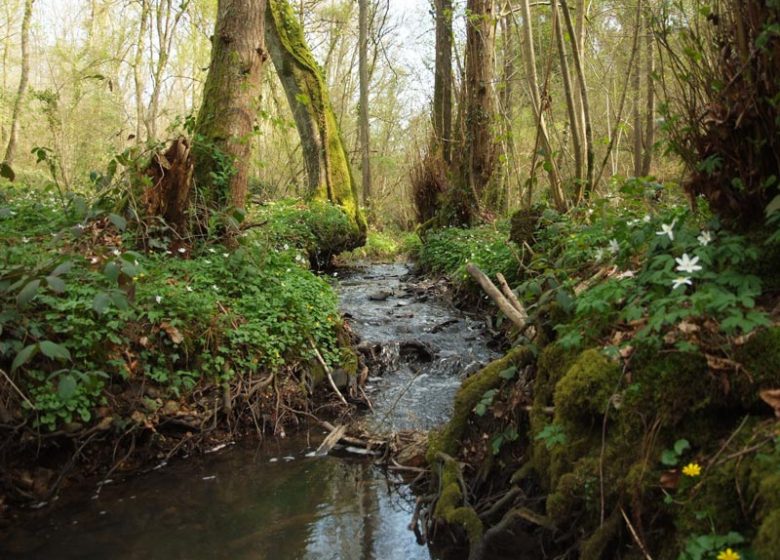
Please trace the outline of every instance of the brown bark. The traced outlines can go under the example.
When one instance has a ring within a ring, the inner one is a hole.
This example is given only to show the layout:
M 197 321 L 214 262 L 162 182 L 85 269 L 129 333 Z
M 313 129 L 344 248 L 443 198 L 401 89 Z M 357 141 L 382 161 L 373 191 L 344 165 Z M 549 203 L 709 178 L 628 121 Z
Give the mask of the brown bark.
M 471 199 L 471 207 L 477 210 L 483 194 L 490 186 L 494 178 L 497 159 L 497 144 L 493 128 L 497 122 L 495 95 L 493 90 L 495 59 L 495 33 L 496 23 L 493 0 L 469 0 L 467 4 L 467 17 L 464 96 L 465 108 L 465 119 L 462 124 L 464 145 L 460 151 L 460 180 L 463 185 L 463 195 Z
M 367 209 L 368 215 L 373 215 L 370 209 L 371 203 L 371 176 L 370 153 L 370 130 L 368 97 L 369 93 L 368 56 L 368 0 L 359 0 L 359 80 L 360 98 L 359 103 L 360 107 L 359 114 L 359 131 L 361 150 L 361 160 L 363 204 Z
M 651 28 L 649 20 L 645 25 L 646 29 L 646 66 L 647 70 L 646 77 L 646 122 L 645 127 L 644 150 L 641 175 L 649 177 L 651 170 L 653 151 L 655 140 L 655 95 L 654 84 L 655 62 L 654 52 L 655 44 L 655 38 Z
M 195 136 L 198 141 L 194 147 L 196 158 L 195 178 L 210 206 L 244 208 L 248 184 L 248 171 L 255 120 L 257 98 L 259 94 L 262 68 L 267 57 L 264 36 L 265 0 L 220 0 L 212 46 L 211 61 L 195 129 Z
M 441 149 L 444 160 L 447 164 L 451 161 L 452 131 L 452 0 L 435 0 L 436 20 L 436 44 L 434 85 L 433 116 L 434 136 Z
M 194 164 L 189 143 L 185 138 L 179 137 L 164 154 L 155 154 L 145 174 L 151 179 L 151 185 L 144 193 L 142 197 L 142 204 L 147 215 L 162 217 L 169 226 L 181 235 L 187 231 L 188 211 L 190 205 L 191 187 Z
M 21 72 L 19 85 L 14 103 L 8 142 L 5 153 L 4 162 L 12 165 L 15 155 L 18 136 L 18 129 L 22 103 L 27 87 L 29 76 L 29 45 L 30 25 L 34 0 L 26 0 L 25 5 L 21 31 Z

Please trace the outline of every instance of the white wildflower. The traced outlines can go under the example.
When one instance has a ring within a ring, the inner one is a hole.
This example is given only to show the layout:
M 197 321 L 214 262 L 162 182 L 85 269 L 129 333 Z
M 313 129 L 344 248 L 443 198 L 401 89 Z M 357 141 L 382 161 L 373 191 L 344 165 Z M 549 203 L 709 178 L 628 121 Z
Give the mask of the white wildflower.
M 207 259 L 204 259 L 204 263 L 208 265 L 212 264 L 211 263 L 211 261 Z
M 187 285 L 186 288 L 185 288 L 187 292 L 193 292 L 193 290 L 191 286 Z
M 704 230 L 697 238 L 697 239 L 702 246 L 707 246 L 713 239 L 712 234 L 708 231 Z
M 674 241 L 674 233 L 673 229 L 676 223 L 676 219 L 670 224 L 661 224 L 661 231 L 657 231 L 656 234 L 660 236 L 666 235 L 669 237 L 670 241 Z
M 97 264 L 99 263 L 99 259 L 97 256 L 93 256 L 90 260 L 90 263 L 93 264 Z
M 675 289 L 681 286 L 686 285 L 692 285 L 692 283 L 691 278 L 687 277 L 678 277 L 673 280 L 672 285 L 673 283 L 673 289 Z
M 181 254 L 187 253 L 186 252 L 186 248 L 182 247 L 180 247 L 177 251 Z
M 159 304 L 161 303 L 163 298 L 159 295 L 156 295 L 155 298 L 156 303 Z
M 643 217 L 642 221 L 645 223 L 650 223 L 651 219 L 651 216 L 648 214 L 647 214 Z
M 217 291 L 219 291 L 219 288 L 215 285 L 214 284 L 210 287 L 214 290 Z
M 620 246 L 617 240 L 616 239 L 612 239 L 609 243 L 608 248 L 609 252 L 615 255 L 620 252 Z
M 228 253 L 222 253 L 222 256 L 225 258 L 227 258 L 231 255 Z
M 22 243 L 26 244 L 30 242 L 30 239 L 26 237 L 22 237 L 21 242 L 22 240 Z
M 216 251 L 214 248 L 208 248 L 208 251 L 213 254 L 217 252 Z
M 121 251 L 118 249 L 113 249 L 112 252 L 113 255 L 119 257 L 121 255 Z
M 600 248 L 596 250 L 595 255 L 595 259 L 598 263 L 599 262 L 603 259 L 604 255 L 604 248 Z
M 676 258 L 675 260 L 678 265 L 676 268 L 677 271 L 690 274 L 702 270 L 702 266 L 698 265 L 699 257 L 690 258 L 686 252 L 681 258 Z
M 289 246 L 286 242 L 283 247 L 283 248 L 286 252 L 289 248 Z

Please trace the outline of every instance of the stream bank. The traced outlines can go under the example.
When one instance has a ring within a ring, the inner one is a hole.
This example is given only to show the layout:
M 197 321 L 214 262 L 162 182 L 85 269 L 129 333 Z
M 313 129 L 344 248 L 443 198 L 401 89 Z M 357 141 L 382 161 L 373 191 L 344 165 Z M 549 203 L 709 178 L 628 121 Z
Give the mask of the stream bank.
M 309 456 L 326 434 L 316 426 L 284 440 L 268 439 L 257 446 L 247 442 L 201 457 L 191 457 L 118 484 L 104 484 L 96 494 L 95 480 L 67 490 L 49 511 L 27 515 L 23 521 L 7 531 L 0 540 L 0 557 L 22 560 L 45 557 L 74 558 L 353 558 L 428 559 L 432 552 L 418 544 L 408 527 L 415 501 L 406 487 L 391 482 L 365 458 Z M 368 429 L 384 432 L 429 428 L 441 424 L 449 415 L 452 399 L 464 375 L 496 357 L 481 322 L 454 309 L 431 283 L 411 281 L 407 265 L 393 264 L 338 271 L 341 309 L 360 341 L 358 348 L 374 364 L 365 385 L 375 410 L 363 418 Z

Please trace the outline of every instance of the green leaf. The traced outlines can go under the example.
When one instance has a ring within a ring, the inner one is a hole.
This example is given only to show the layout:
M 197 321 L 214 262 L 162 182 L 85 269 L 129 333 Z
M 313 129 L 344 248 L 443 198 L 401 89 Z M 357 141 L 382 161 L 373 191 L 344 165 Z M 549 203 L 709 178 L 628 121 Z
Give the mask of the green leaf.
M 15 180 L 15 173 L 9 164 L 3 161 L 0 165 L 0 176 L 7 179 L 12 182 Z
M 123 217 L 114 213 L 109 214 L 109 219 L 114 226 L 120 231 L 125 231 L 127 224 L 127 220 Z
M 11 368 L 11 372 L 16 371 L 20 367 L 24 365 L 32 359 L 36 355 L 39 350 L 38 344 L 31 344 L 26 347 L 19 352 L 16 356 L 12 364 Z
M 103 314 L 106 310 L 111 300 L 109 296 L 106 292 L 98 292 L 92 302 L 92 309 L 99 314 Z
M 57 277 L 67 273 L 71 270 L 73 266 L 73 261 L 67 260 L 59 265 L 52 271 L 51 276 Z
M 123 311 L 127 310 L 129 307 L 129 303 L 127 297 L 124 292 L 118 291 L 113 291 L 109 296 L 112 303 L 118 308 Z
M 672 450 L 667 449 L 662 452 L 661 459 L 662 464 L 669 466 L 677 466 L 679 459 L 679 455 Z
M 63 346 L 47 340 L 39 342 L 40 351 L 47 357 L 51 359 L 70 360 L 71 358 L 70 352 Z
M 675 453 L 679 456 L 683 454 L 687 450 L 691 447 L 689 442 L 685 439 L 680 439 L 675 442 L 674 447 Z
M 26 284 L 24 288 L 21 290 L 17 296 L 17 305 L 21 307 L 26 306 L 35 296 L 41 283 L 41 279 L 35 279 Z
M 120 273 L 120 269 L 116 262 L 111 261 L 107 263 L 104 269 L 103 273 L 110 281 L 115 282 L 118 280 Z
M 55 276 L 47 276 L 46 279 L 48 285 L 50 289 L 56 293 L 63 293 L 66 288 L 66 284 L 62 279 Z
M 60 397 L 63 401 L 67 401 L 71 399 L 75 394 L 77 387 L 77 383 L 75 379 L 72 375 L 65 375 L 60 378 L 57 391 Z
M 517 368 L 513 366 L 512 366 L 500 372 L 499 375 L 502 378 L 506 380 L 510 380 L 515 377 L 515 376 L 517 372 Z

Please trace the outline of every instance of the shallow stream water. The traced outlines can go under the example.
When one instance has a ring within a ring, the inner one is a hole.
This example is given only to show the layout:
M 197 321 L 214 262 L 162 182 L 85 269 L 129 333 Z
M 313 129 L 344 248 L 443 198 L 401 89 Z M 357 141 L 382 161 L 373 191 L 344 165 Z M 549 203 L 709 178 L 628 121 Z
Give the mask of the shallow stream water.
M 70 489 L 47 512 L 31 516 L 0 537 L 0 560 L 91 559 L 248 559 L 420 560 L 434 557 L 426 547 L 418 545 L 408 528 L 413 501 L 407 488 L 389 482 L 381 471 L 365 459 L 306 456 L 325 437 L 320 428 L 282 440 L 268 439 L 260 444 L 239 444 L 206 456 L 176 462 L 118 484 L 105 484 L 97 494 L 93 485 Z M 338 286 L 343 310 L 362 343 L 382 360 L 369 374 L 368 392 L 375 409 L 365 420 L 376 431 L 433 428 L 447 419 L 455 392 L 463 376 L 496 356 L 488 349 L 481 323 L 462 314 L 408 279 L 406 265 L 371 265 L 343 272 Z

